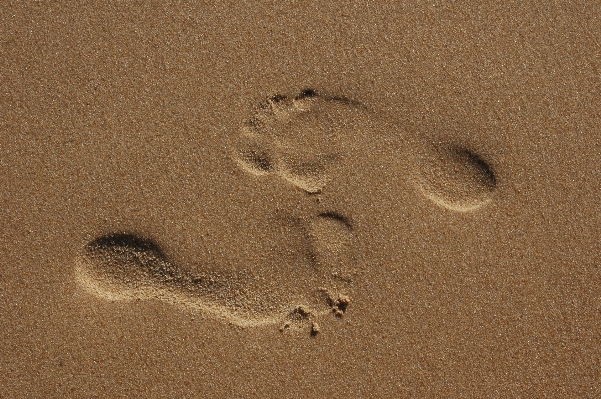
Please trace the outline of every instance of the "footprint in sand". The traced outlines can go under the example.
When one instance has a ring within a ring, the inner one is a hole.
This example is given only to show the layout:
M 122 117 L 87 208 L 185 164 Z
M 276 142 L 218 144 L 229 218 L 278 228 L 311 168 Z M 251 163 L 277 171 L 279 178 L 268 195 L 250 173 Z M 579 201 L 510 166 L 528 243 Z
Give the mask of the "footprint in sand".
M 324 208 L 319 196 L 328 197 L 327 186 L 336 184 L 336 175 L 351 159 L 349 152 L 360 139 L 364 149 L 373 137 L 374 117 L 358 103 L 341 97 L 322 96 L 309 89 L 294 97 L 276 95 L 260 105 L 240 129 L 232 155 L 235 164 L 253 179 L 271 178 L 286 181 L 285 187 L 310 194 L 298 197 L 302 209 L 271 210 L 266 202 L 267 214 L 249 221 L 242 232 L 249 244 L 228 260 L 244 267 L 228 267 L 227 259 L 216 265 L 205 264 L 206 270 L 191 270 L 168 259 L 157 243 L 150 239 L 126 232 L 104 235 L 88 243 L 77 260 L 76 278 L 87 291 L 109 300 L 158 299 L 179 306 L 223 318 L 233 324 L 241 326 L 280 325 L 281 332 L 296 331 L 308 327 L 312 337 L 321 331 L 317 319 L 328 313 L 341 318 L 349 307 L 355 273 L 357 244 L 350 216 Z M 458 212 L 477 210 L 491 201 L 498 181 L 491 167 L 479 155 L 461 146 L 424 144 L 423 140 L 414 137 L 404 141 L 406 154 L 415 161 L 407 171 L 419 192 L 439 206 Z
M 254 230 L 261 239 L 252 242 L 249 252 L 259 256 L 253 257 L 241 252 L 236 261 L 249 265 L 245 268 L 234 268 L 237 272 L 228 273 L 227 263 L 209 268 L 205 271 L 192 271 L 174 263 L 166 257 L 159 244 L 150 239 L 126 232 L 104 235 L 87 244 L 77 261 L 76 278 L 87 291 L 110 300 L 157 299 L 182 307 L 214 315 L 240 326 L 279 325 L 282 332 L 298 331 L 307 327 L 313 337 L 321 330 L 316 320 L 327 313 L 341 318 L 349 306 L 355 262 L 355 238 L 349 217 L 327 209 L 321 209 L 316 198 L 301 196 L 305 209 L 273 210 L 269 216 L 255 219 L 247 231 Z M 235 163 L 252 177 L 273 175 L 288 182 L 291 190 L 299 189 L 312 194 L 321 193 L 343 158 L 343 148 L 347 135 L 352 132 L 351 122 L 361 106 L 346 99 L 320 96 L 308 89 L 293 99 L 277 95 L 261 106 L 243 126 L 240 133 L 241 143 L 233 154 Z
M 103 236 L 89 242 L 76 262 L 76 279 L 85 290 L 99 297 L 109 300 L 159 299 L 187 309 L 205 312 L 225 319 L 230 323 L 244 327 L 280 323 L 284 330 L 297 330 L 307 323 L 315 323 L 318 316 L 328 313 L 341 317 L 350 301 L 348 295 L 351 284 L 351 272 L 353 261 L 352 246 L 353 238 L 351 228 L 339 221 L 339 216 L 325 215 L 316 215 L 315 221 L 306 226 L 299 222 L 275 225 L 274 230 L 279 230 L 279 236 L 270 236 L 281 241 L 279 246 L 269 242 L 269 237 L 263 237 L 266 249 L 264 263 L 271 265 L 277 264 L 280 270 L 250 266 L 248 271 L 233 273 L 208 271 L 193 272 L 174 264 L 165 255 L 158 244 L 149 239 L 129 233 L 116 233 Z M 263 275 L 257 274 L 256 270 L 269 274 Z
M 341 97 L 320 96 L 313 90 L 306 90 L 294 98 L 281 95 L 276 95 L 261 105 L 253 116 L 243 126 L 239 142 L 233 153 L 233 158 L 242 169 L 256 176 L 274 175 L 309 193 L 319 193 L 331 179 L 330 173 L 344 160 L 349 141 L 349 134 L 359 134 L 374 127 L 370 122 L 375 116 L 366 113 L 360 103 Z M 416 137 L 407 137 L 404 146 L 414 160 L 412 180 L 422 194 L 439 206 L 455 211 L 466 212 L 477 210 L 491 201 L 497 184 L 496 176 L 488 163 L 474 151 L 459 145 L 445 145 L 427 142 Z M 369 141 L 369 134 L 362 138 Z

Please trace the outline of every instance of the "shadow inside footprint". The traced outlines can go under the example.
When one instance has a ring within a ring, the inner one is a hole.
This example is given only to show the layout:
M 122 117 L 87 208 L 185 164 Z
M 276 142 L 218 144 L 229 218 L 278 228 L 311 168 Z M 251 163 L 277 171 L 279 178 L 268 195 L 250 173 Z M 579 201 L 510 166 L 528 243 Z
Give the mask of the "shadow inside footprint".
M 242 170 L 257 176 L 265 175 L 275 171 L 276 166 L 275 155 L 267 146 L 263 146 L 256 141 L 246 140 L 245 145 L 240 145 L 235 154 L 234 159 Z
M 350 283 L 354 271 L 355 261 L 353 247 L 355 243 L 350 222 L 346 217 L 334 212 L 323 212 L 312 222 L 311 227 L 310 234 L 313 239 L 314 252 L 316 264 L 324 274 L 333 279 Z
M 177 269 L 172 267 L 159 247 L 150 240 L 126 233 L 116 233 L 100 237 L 90 242 L 86 247 L 83 255 L 89 268 L 89 273 L 109 284 L 121 285 L 127 290 L 138 290 L 154 284 L 163 284 L 182 278 Z
M 424 195 L 437 204 L 448 209 L 461 212 L 466 212 L 475 210 L 490 202 L 497 185 L 497 179 L 491 167 L 477 154 L 466 148 L 458 146 L 435 146 L 431 145 L 419 156 L 418 175 L 417 184 Z

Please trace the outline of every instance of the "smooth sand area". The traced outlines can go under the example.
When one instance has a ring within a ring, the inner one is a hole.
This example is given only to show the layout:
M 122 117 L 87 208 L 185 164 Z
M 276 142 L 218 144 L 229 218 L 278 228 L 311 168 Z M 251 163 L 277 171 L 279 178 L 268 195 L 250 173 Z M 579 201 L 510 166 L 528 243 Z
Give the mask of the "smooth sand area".
M 273 398 L 442 398 L 601 398 L 601 6 L 565 4 L 490 5 L 370 2 L 366 4 L 281 2 L 254 4 L 171 4 L 18 2 L 0 8 L 0 398 Z

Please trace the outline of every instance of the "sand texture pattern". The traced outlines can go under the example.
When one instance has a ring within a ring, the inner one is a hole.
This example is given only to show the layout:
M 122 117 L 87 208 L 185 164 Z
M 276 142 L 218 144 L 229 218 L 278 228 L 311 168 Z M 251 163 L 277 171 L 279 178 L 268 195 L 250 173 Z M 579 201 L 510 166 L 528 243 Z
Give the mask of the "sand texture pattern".
M 601 398 L 601 6 L 591 2 L 452 2 L 291 2 L 231 3 L 157 2 L 150 4 L 125 2 L 15 2 L 0 7 L 0 398 Z

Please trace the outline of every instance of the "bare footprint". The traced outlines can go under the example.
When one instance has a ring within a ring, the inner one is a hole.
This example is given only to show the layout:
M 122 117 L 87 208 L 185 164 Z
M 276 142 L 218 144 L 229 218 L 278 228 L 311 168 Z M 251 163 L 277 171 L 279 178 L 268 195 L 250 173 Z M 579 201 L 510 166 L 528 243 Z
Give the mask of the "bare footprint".
M 308 331 L 315 337 L 321 330 L 317 320 L 329 313 L 341 318 L 349 307 L 355 261 L 354 250 L 355 239 L 350 221 L 346 216 L 321 209 L 314 198 L 301 196 L 301 209 L 272 209 L 265 203 L 265 215 L 249 215 L 248 219 L 230 227 L 242 236 L 212 264 L 202 259 L 190 259 L 195 266 L 176 264 L 165 255 L 158 242 L 127 232 L 104 235 L 90 242 L 82 251 L 76 262 L 76 279 L 88 292 L 108 300 L 156 299 L 178 306 L 222 318 L 235 325 L 243 326 L 280 325 L 282 332 Z M 332 173 L 343 159 L 342 148 L 349 123 L 359 106 L 345 99 L 319 97 L 312 91 L 306 91 L 292 99 L 279 95 L 260 106 L 257 112 L 244 126 L 240 135 L 240 142 L 233 155 L 236 165 L 251 178 L 274 175 L 287 181 L 291 190 L 298 188 L 309 193 L 319 193 L 332 177 Z
M 306 90 L 294 98 L 278 94 L 260 105 L 252 117 L 248 119 L 241 129 L 240 141 L 233 156 L 247 171 L 257 175 L 272 173 L 296 187 L 313 194 L 321 192 L 332 179 L 332 172 L 345 161 L 346 154 L 357 136 L 361 138 L 363 149 L 370 140 L 369 131 L 373 129 L 375 118 L 357 102 L 342 97 L 322 96 L 311 90 Z M 420 138 L 408 135 L 403 137 L 403 145 L 408 155 L 415 160 L 413 174 L 409 179 L 413 180 L 420 193 L 441 207 L 458 212 L 468 212 L 477 210 L 491 201 L 497 184 L 497 179 L 490 165 L 478 154 L 464 146 L 426 142 Z M 249 163 L 249 153 L 254 155 Z M 385 145 L 386 139 L 379 142 Z
M 437 145 L 431 144 L 425 146 L 417 157 L 416 185 L 424 196 L 428 198 L 441 207 L 460 212 L 468 212 L 476 210 L 489 203 L 492 199 L 497 183 L 496 177 L 491 167 L 477 154 L 466 148 L 453 145 Z
M 157 242 L 131 233 L 116 233 L 101 236 L 90 242 L 82 251 L 76 262 L 76 279 L 88 292 L 108 300 L 156 299 L 178 306 L 222 318 L 230 323 L 241 326 L 280 325 L 281 332 L 309 331 L 313 337 L 322 332 L 317 320 L 328 313 L 342 318 L 350 305 L 355 273 L 357 244 L 350 216 L 324 208 L 319 198 L 328 195 L 327 185 L 336 185 L 336 172 L 353 170 L 348 148 L 361 139 L 362 148 L 367 151 L 375 134 L 389 131 L 372 118 L 359 103 L 340 97 L 319 96 L 314 90 L 306 90 L 294 98 L 278 94 L 259 106 L 237 134 L 237 142 L 231 156 L 236 165 L 252 179 L 273 176 L 290 184 L 282 186 L 320 196 L 300 196 L 297 205 L 281 210 L 266 203 L 255 209 L 240 225 L 228 226 L 228 231 L 235 231 L 240 237 L 231 236 L 235 241 L 212 263 L 204 259 L 190 259 L 190 265 L 178 264 L 167 258 Z M 412 171 L 407 171 L 419 192 L 439 206 L 458 212 L 473 211 L 491 202 L 498 181 L 490 165 L 473 151 L 461 146 L 425 144 L 418 137 L 408 137 L 404 139 L 405 154 L 414 159 Z M 330 198 L 327 203 L 337 203 L 336 198 Z M 381 137 L 377 142 L 381 144 L 387 140 Z
M 166 257 L 158 244 L 149 239 L 128 233 L 117 233 L 102 236 L 88 243 L 76 261 L 75 276 L 78 283 L 88 292 L 105 300 L 122 301 L 157 299 L 190 310 L 199 311 L 222 318 L 233 324 L 244 327 L 257 326 L 279 323 L 286 326 L 285 331 L 298 331 L 302 326 L 317 323 L 317 317 L 337 310 L 334 298 L 348 292 L 350 277 L 341 277 L 353 261 L 345 251 L 350 249 L 351 235 L 346 233 L 347 226 L 338 226 L 339 221 L 328 215 L 319 215 L 312 226 L 306 226 L 299 220 L 279 215 L 268 221 L 270 231 L 263 230 L 257 253 L 263 254 L 256 264 L 248 263 L 248 268 L 235 273 L 213 268 L 193 271 L 175 264 Z

